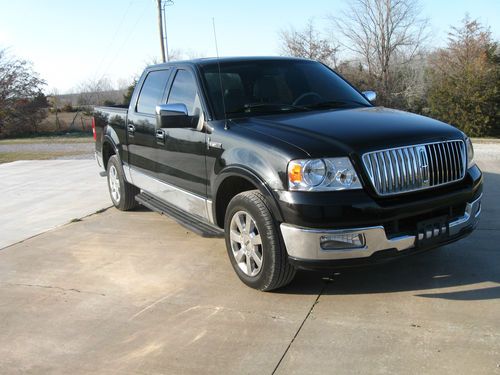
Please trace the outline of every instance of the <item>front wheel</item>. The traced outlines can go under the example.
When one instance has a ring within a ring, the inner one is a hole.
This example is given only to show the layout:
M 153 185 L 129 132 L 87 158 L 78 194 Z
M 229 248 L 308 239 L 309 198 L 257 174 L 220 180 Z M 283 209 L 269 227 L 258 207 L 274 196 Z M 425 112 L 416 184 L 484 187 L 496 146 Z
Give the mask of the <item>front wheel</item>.
M 139 189 L 133 185 L 129 184 L 125 179 L 121 164 L 117 156 L 113 154 L 108 161 L 107 168 L 107 181 L 111 199 L 115 207 L 123 211 L 127 211 L 136 207 L 137 203 L 135 200 L 135 196 L 139 193 Z
M 276 224 L 266 203 L 264 196 L 256 190 L 239 193 L 231 200 L 226 211 L 225 226 L 225 237 L 227 250 L 232 266 L 243 283 L 253 288 L 264 291 L 270 291 L 286 285 L 291 282 L 295 274 L 295 268 L 289 263 L 286 250 L 281 240 Z

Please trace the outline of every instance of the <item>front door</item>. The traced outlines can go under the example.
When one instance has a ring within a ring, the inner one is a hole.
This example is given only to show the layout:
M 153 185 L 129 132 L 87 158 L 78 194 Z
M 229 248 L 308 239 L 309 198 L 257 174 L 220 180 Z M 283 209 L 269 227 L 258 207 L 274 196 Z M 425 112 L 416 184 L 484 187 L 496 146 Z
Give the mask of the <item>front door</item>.
M 206 207 L 207 187 L 206 158 L 206 135 L 203 123 L 203 112 L 198 89 L 194 74 L 188 70 L 181 69 L 176 72 L 168 97 L 167 104 L 183 104 L 187 106 L 188 116 L 185 127 L 170 127 L 161 129 L 164 135 L 163 140 L 157 139 L 157 173 L 158 179 L 166 184 L 164 189 L 161 193 L 161 198 L 191 213 L 206 219 L 209 217 Z

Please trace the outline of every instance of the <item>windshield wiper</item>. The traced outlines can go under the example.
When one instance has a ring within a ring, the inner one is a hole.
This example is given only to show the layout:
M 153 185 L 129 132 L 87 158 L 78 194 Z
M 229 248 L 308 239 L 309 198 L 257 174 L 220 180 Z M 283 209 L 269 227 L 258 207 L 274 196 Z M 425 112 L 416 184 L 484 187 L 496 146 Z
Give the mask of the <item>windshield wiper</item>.
M 327 101 L 313 104 L 304 106 L 310 109 L 332 108 L 339 108 L 352 105 L 359 105 L 364 107 L 368 107 L 369 105 L 364 103 L 352 100 L 346 100 L 342 101 Z
M 238 109 L 233 111 L 227 112 L 229 114 L 245 113 L 249 113 L 256 110 L 259 111 L 282 111 L 299 110 L 303 111 L 305 110 L 309 112 L 310 108 L 306 106 L 298 106 L 290 104 L 278 103 L 249 103 Z

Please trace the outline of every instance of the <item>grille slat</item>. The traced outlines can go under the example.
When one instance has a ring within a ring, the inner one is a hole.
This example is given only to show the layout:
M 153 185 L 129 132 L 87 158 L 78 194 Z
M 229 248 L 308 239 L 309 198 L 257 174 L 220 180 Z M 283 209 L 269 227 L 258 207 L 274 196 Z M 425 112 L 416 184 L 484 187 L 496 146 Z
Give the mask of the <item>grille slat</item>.
M 441 144 L 440 147 L 442 148 L 443 152 L 445 167 L 444 179 L 445 177 L 446 181 L 448 181 L 452 178 L 449 177 L 450 170 L 450 166 L 449 157 L 447 151 L 446 144 Z
M 455 179 L 454 174 L 454 162 L 455 160 L 451 149 L 451 145 L 449 143 L 445 143 L 445 146 L 447 150 L 447 152 L 449 163 L 450 168 L 449 171 L 448 180 L 453 180 Z
M 410 149 L 411 164 L 412 170 L 412 180 L 411 187 L 413 188 L 417 188 L 417 162 L 415 156 L 414 149 L 412 146 Z
M 458 181 L 464 177 L 466 168 L 466 154 L 464 142 L 460 140 L 450 141 L 408 146 L 366 153 L 362 157 L 364 165 L 373 186 L 379 195 L 391 195 L 434 187 Z
M 448 156 L 447 156 L 445 144 L 440 144 L 440 148 L 442 149 L 443 157 L 443 162 L 445 170 L 444 169 L 443 177 L 443 181 L 449 181 L 449 176 L 448 178 L 449 172 L 449 167 Z
M 387 151 L 383 154 L 385 155 L 386 163 L 389 172 L 388 176 L 389 182 L 389 190 L 390 188 L 392 192 L 393 191 L 395 190 L 394 166 L 393 168 L 392 162 L 389 151 Z
M 399 164 L 398 155 L 397 155 L 395 150 L 392 150 L 390 151 L 391 155 L 391 160 L 393 161 L 393 165 L 397 168 L 396 169 L 394 174 L 395 176 L 394 184 L 398 192 L 401 187 L 401 173 L 399 170 Z
M 444 178 L 444 166 L 443 157 L 440 146 L 439 144 L 436 144 L 435 147 L 437 151 L 439 163 L 439 168 L 438 170 L 439 174 L 438 183 L 441 184 Z
M 439 174 L 438 173 L 438 168 L 439 170 L 438 163 L 438 159 L 436 150 L 434 146 L 435 145 L 429 145 L 429 146 L 432 151 L 431 155 L 433 156 L 432 162 L 433 164 L 434 175 L 433 178 L 432 185 L 437 185 L 439 184 L 438 179 Z
M 382 190 L 381 183 L 381 176 L 380 169 L 379 167 L 377 158 L 375 154 L 372 154 L 371 156 L 373 168 L 374 168 L 374 176 L 376 183 L 376 187 L 377 191 L 381 191 Z
M 451 170 L 450 179 L 452 180 L 456 179 L 456 157 L 453 149 L 453 145 L 452 144 L 448 144 L 447 146 L 449 150 L 451 166 Z
M 454 169 L 453 179 L 457 179 L 458 178 L 460 174 L 459 167 L 459 156 L 457 145 L 452 143 L 450 145 L 452 152 L 453 155 Z
M 407 149 L 405 147 L 402 151 L 404 156 L 404 161 L 405 173 L 404 178 L 405 182 L 405 186 L 407 186 L 410 184 L 411 166 L 410 168 L 409 158 L 409 154 Z

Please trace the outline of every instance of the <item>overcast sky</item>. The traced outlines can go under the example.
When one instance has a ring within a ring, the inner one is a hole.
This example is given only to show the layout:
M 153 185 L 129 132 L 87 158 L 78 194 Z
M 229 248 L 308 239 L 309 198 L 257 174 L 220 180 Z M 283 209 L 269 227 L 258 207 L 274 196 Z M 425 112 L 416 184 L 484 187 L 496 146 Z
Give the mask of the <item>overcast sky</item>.
M 134 75 L 140 73 L 145 65 L 159 58 L 160 52 L 158 37 L 155 0 L 26 0 L 22 1 L 0 0 L 0 48 L 8 48 L 12 54 L 32 61 L 35 69 L 47 82 L 47 92 L 56 87 L 61 93 L 71 91 L 82 80 L 106 76 L 114 82 L 131 80 Z M 167 8 L 168 39 L 170 48 L 184 51 L 187 55 L 204 56 L 215 56 L 211 17 L 215 17 L 220 56 L 249 55 L 277 55 L 280 51 L 278 31 L 290 26 L 303 27 L 309 17 L 314 17 L 320 28 L 327 27 L 327 14 L 338 14 L 348 2 L 340 0 L 277 1 L 273 0 L 232 1 L 214 0 L 175 0 L 173 5 Z M 474 18 L 491 27 L 494 37 L 500 39 L 500 0 L 422 0 L 422 16 L 430 18 L 433 38 L 431 45 L 444 45 L 450 25 L 457 25 L 467 12 Z

